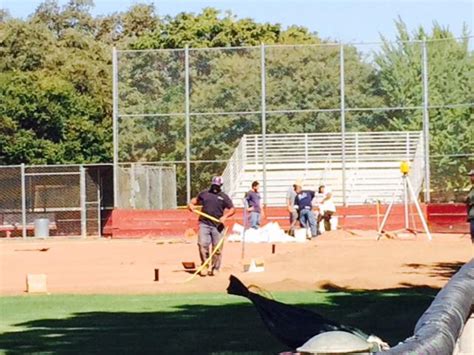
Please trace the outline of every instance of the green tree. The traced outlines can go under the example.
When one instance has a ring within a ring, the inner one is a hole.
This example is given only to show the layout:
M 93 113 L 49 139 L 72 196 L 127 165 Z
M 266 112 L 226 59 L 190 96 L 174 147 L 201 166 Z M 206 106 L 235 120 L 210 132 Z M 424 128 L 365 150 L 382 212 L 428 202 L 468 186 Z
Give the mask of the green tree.
M 93 0 L 69 0 L 63 7 L 55 0 L 45 0 L 26 21 L 12 19 L 6 11 L 0 11 L 0 164 L 29 163 L 110 162 L 112 153 L 111 46 L 126 49 L 173 49 L 159 52 L 119 52 L 119 111 L 121 115 L 136 114 L 140 117 L 122 117 L 119 125 L 120 159 L 124 161 L 160 161 L 183 160 L 185 156 L 184 97 L 184 46 L 190 45 L 190 103 L 192 112 L 260 111 L 260 43 L 266 43 L 266 103 L 268 111 L 303 109 L 338 109 L 340 104 L 339 45 L 330 46 L 323 40 L 303 27 L 294 26 L 284 29 L 279 24 L 259 23 L 251 19 L 239 19 L 231 13 L 208 8 L 196 14 L 186 13 L 164 17 L 158 16 L 153 5 L 137 4 L 124 12 L 98 17 L 92 16 Z M 437 40 L 428 44 L 430 105 L 437 106 L 474 102 L 473 55 L 466 40 L 456 40 L 450 31 L 435 24 L 430 34 L 420 28 L 411 35 L 399 19 L 397 26 L 399 43 L 394 44 L 384 39 L 383 48 L 372 57 L 350 45 L 344 47 L 346 107 L 417 106 L 422 105 L 421 45 L 406 42 L 424 38 Z M 465 179 L 461 176 L 472 162 L 466 158 L 462 164 L 446 155 L 473 153 L 473 114 L 472 107 L 430 108 L 431 138 L 431 154 L 438 157 L 432 163 L 435 187 L 462 188 Z M 192 160 L 219 160 L 229 158 L 243 134 L 260 133 L 260 115 L 227 114 L 218 116 L 192 116 Z M 422 110 L 346 112 L 347 130 L 421 130 Z M 341 114 L 328 112 L 308 113 L 281 112 L 267 114 L 267 131 L 271 133 L 339 131 Z M 212 170 L 223 170 L 223 163 L 203 164 L 193 164 L 193 188 L 197 190 L 207 183 Z M 183 168 L 178 168 L 180 185 L 184 186 Z M 461 177 L 446 180 L 446 174 Z M 158 117 L 154 114 L 179 114 Z M 273 43 L 286 46 L 272 47 Z
M 472 104 L 474 100 L 474 56 L 468 45 L 468 32 L 466 27 L 463 33 L 464 39 L 456 40 L 451 32 L 435 23 L 430 34 L 421 27 L 411 35 L 404 24 L 400 19 L 396 23 L 399 42 L 394 43 L 384 39 L 382 50 L 375 59 L 378 66 L 379 88 L 386 106 L 421 106 L 423 101 L 422 72 L 422 46 L 421 41 L 424 37 L 427 41 L 427 51 L 429 86 L 429 105 L 434 107 L 429 110 L 430 130 L 430 152 L 433 157 L 431 161 L 432 187 L 435 193 L 433 198 L 450 199 L 454 196 L 442 195 L 447 191 L 461 190 L 468 183 L 464 176 L 472 162 L 472 158 L 457 159 L 452 156 L 471 154 L 474 150 L 474 116 L 472 107 L 439 108 L 435 106 L 462 104 Z M 403 130 L 420 130 L 422 126 L 422 110 L 407 111 L 395 110 L 388 115 L 384 125 L 386 129 Z M 408 42 L 416 39 L 419 42 Z

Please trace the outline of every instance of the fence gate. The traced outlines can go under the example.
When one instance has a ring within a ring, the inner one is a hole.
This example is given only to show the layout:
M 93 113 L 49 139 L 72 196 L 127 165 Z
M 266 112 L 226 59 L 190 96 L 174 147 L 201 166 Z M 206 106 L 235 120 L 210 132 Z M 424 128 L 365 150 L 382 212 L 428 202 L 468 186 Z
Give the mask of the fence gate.
M 35 219 L 46 218 L 49 220 L 49 227 L 51 235 L 76 235 L 86 237 L 86 232 L 85 197 L 84 168 L 78 166 L 62 167 L 60 170 L 55 167 L 38 166 L 24 167 L 24 172 L 22 177 L 24 202 L 24 211 L 22 224 L 23 235 L 33 233 Z

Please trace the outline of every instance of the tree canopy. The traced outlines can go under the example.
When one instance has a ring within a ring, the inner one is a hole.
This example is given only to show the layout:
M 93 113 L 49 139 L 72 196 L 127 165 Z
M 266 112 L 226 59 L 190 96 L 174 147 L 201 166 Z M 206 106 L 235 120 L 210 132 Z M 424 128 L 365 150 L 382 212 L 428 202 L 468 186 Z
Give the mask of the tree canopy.
M 207 8 L 198 13 L 181 13 L 175 16 L 160 16 L 151 4 L 136 4 L 125 11 L 102 16 L 92 16 L 93 0 L 71 0 L 63 7 L 55 0 L 45 0 L 27 20 L 14 19 L 4 10 L 0 10 L 0 164 L 39 163 L 92 163 L 112 161 L 112 71 L 111 48 L 143 50 L 148 49 L 180 49 L 172 51 L 119 53 L 120 114 L 178 113 L 169 117 L 142 117 L 120 120 L 120 160 L 125 161 L 160 161 L 183 160 L 185 155 L 184 98 L 184 46 L 190 46 L 190 104 L 192 112 L 260 111 L 260 44 L 279 45 L 266 47 L 266 104 L 268 110 L 336 109 L 340 106 L 339 45 L 333 46 L 304 27 L 296 26 L 285 28 L 278 24 L 264 23 Z M 473 107 L 455 106 L 474 102 L 474 55 L 467 39 L 459 40 L 447 29 L 435 23 L 430 31 L 420 27 L 411 34 L 400 18 L 395 23 L 399 35 L 395 43 L 382 37 L 383 44 L 373 52 L 350 45 L 344 46 L 346 107 L 418 107 L 422 105 L 422 48 L 420 42 L 409 42 L 426 38 L 428 59 L 431 147 L 433 174 L 439 177 L 446 168 L 453 177 L 448 183 L 455 188 L 463 186 L 465 179 L 456 178 L 469 169 L 473 159 L 465 156 L 474 151 Z M 260 132 L 260 116 L 253 114 L 232 114 L 219 116 L 194 116 L 191 123 L 192 160 L 220 160 L 229 158 L 243 134 Z M 390 110 L 348 111 L 346 116 L 347 130 L 421 130 L 422 110 Z M 336 131 L 340 129 L 339 112 L 270 113 L 267 118 L 267 132 L 272 133 Z M 194 182 L 198 186 L 207 173 L 201 171 Z M 211 51 L 200 49 L 215 47 L 225 48 Z M 461 35 L 470 35 L 467 26 Z M 439 187 L 446 182 L 440 178 Z

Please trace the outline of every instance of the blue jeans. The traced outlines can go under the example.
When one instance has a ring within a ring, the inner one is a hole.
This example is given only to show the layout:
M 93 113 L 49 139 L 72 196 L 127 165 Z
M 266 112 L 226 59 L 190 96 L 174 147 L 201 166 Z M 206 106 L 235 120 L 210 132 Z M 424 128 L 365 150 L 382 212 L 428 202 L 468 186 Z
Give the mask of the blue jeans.
M 261 216 L 259 212 L 250 212 L 250 227 L 256 229 L 258 229 L 260 225 L 260 222 Z
M 300 222 L 304 228 L 310 228 L 312 237 L 317 237 L 317 224 L 315 216 L 312 210 L 306 209 L 304 209 L 300 211 Z

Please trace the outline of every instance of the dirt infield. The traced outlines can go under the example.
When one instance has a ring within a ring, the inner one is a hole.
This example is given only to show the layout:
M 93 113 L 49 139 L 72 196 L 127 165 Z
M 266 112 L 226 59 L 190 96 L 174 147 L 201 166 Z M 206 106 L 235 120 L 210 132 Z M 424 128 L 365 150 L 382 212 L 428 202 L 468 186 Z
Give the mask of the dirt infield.
M 271 291 L 290 291 L 324 289 L 336 287 L 352 289 L 385 289 L 423 285 L 441 288 L 456 269 L 473 257 L 473 248 L 469 237 L 465 235 L 434 235 L 433 241 L 428 241 L 424 235 L 408 240 L 385 239 L 375 241 L 375 232 L 362 232 L 352 233 L 338 231 L 328 233 L 314 241 L 302 244 L 276 244 L 276 254 L 272 254 L 272 244 L 247 244 L 245 249 L 246 259 L 257 257 L 263 258 L 265 263 L 265 273 L 243 273 L 240 243 L 226 243 L 224 251 L 224 265 L 221 274 L 215 277 L 198 277 L 188 283 L 183 281 L 190 276 L 181 265 L 182 261 L 198 261 L 196 241 L 192 238 L 178 243 L 169 243 L 153 239 L 131 240 L 91 239 L 73 240 L 56 239 L 40 240 L 0 240 L 0 295 L 25 294 L 25 278 L 28 273 L 47 275 L 49 293 L 108 293 L 113 294 L 134 293 L 185 292 L 225 292 L 228 276 L 232 273 L 242 278 L 246 283 L 259 285 Z M 159 268 L 160 282 L 154 282 L 154 268 Z

